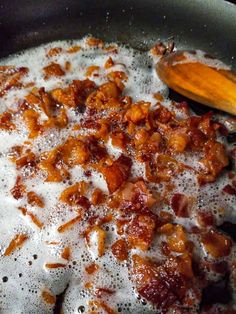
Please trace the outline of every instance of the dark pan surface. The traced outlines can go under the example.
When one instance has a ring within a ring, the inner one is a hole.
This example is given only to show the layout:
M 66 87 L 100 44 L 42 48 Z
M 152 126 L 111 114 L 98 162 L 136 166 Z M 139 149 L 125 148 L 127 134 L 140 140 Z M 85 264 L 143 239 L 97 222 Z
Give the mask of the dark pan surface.
M 231 3 L 220 0 L 145 0 L 53 0 L 0 0 L 0 57 L 6 56 L 11 53 L 46 42 L 59 39 L 78 38 L 89 33 L 108 41 L 119 41 L 140 49 L 145 49 L 160 39 L 165 40 L 173 38 L 180 48 L 202 49 L 211 53 L 235 67 L 236 49 L 236 6 Z

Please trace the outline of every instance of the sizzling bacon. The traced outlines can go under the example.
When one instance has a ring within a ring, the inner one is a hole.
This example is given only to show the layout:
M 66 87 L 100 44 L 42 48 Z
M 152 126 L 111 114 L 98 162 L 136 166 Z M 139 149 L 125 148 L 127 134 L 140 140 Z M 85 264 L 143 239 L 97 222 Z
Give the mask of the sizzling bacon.
M 131 159 L 122 154 L 118 159 L 113 162 L 111 166 L 103 167 L 102 172 L 105 178 L 110 193 L 112 193 L 116 191 L 128 178 L 130 174 L 132 163 Z
M 60 197 L 60 201 L 61 201 L 71 206 L 78 205 L 79 205 L 81 201 L 81 197 L 84 197 L 84 195 L 86 192 L 87 188 L 87 184 L 85 181 L 81 181 L 67 188 L 61 193 Z
M 9 130 L 7 131 L 13 130 L 15 129 L 15 125 L 12 121 L 12 114 L 6 111 L 1 114 L 0 115 L 0 130 Z
M 38 196 L 35 192 L 31 191 L 27 193 L 27 200 L 29 204 L 33 206 L 37 206 L 43 208 L 44 206 L 44 202 L 42 198 Z
M 62 268 L 66 267 L 66 264 L 58 263 L 45 263 L 45 268 L 51 269 Z
M 25 192 L 26 188 L 22 182 L 22 178 L 21 176 L 17 176 L 16 181 L 14 186 L 11 190 L 11 193 L 16 200 L 17 198 L 17 200 L 23 197 Z
M 64 70 L 61 67 L 58 63 L 55 63 L 53 62 L 47 66 L 43 68 L 44 74 L 44 76 L 45 80 L 46 80 L 52 77 L 57 76 L 64 76 L 65 74 Z
M 120 261 L 122 261 L 127 260 L 128 256 L 128 246 L 126 240 L 122 239 L 120 239 L 113 243 L 113 244 L 111 248 L 112 252 L 113 255 Z
M 189 216 L 188 209 L 189 205 L 189 201 L 187 196 L 179 193 L 175 193 L 177 194 L 174 194 L 171 200 L 171 206 L 175 213 L 177 217 L 187 217 Z
M 217 231 L 213 229 L 211 229 L 205 233 L 201 235 L 201 241 L 205 249 L 209 254 L 215 258 L 218 258 L 227 256 L 231 253 L 232 242 L 230 238 Z
M 58 227 L 58 229 L 57 229 L 59 233 L 65 233 L 63 232 L 67 231 L 73 227 L 75 223 L 79 222 L 79 220 L 80 222 L 82 218 L 81 215 L 79 215 L 77 216 L 64 224 Z
M 151 103 L 142 102 L 138 102 L 140 103 L 133 104 L 130 109 L 128 109 L 125 115 L 125 120 L 130 121 L 136 124 L 144 120 L 148 115 L 150 104 Z
M 51 292 L 47 290 L 43 290 L 41 294 L 42 297 L 45 302 L 46 303 L 51 305 L 55 304 L 56 300 L 56 298 Z
M 28 68 L 24 67 L 19 67 L 19 68 L 11 66 L 0 66 L 0 97 L 4 96 L 10 89 L 15 88 L 21 88 L 24 86 L 23 85 L 21 81 L 22 77 L 28 73 Z
M 152 217 L 148 215 L 137 215 L 131 222 L 127 229 L 127 239 L 131 247 L 136 248 L 138 248 L 144 251 L 146 251 L 150 246 L 154 235 L 155 225 L 155 219 Z
M 9 245 L 6 249 L 4 253 L 5 256 L 8 256 L 18 248 L 20 248 L 23 244 L 28 238 L 29 237 L 25 234 L 17 234 L 10 243 Z
M 222 172 L 223 168 L 227 166 L 229 162 L 228 156 L 227 156 L 224 145 L 216 141 L 211 140 L 206 143 L 204 148 L 205 158 L 200 161 L 203 165 L 205 168 L 205 173 L 200 173 L 198 177 L 198 181 L 200 185 L 211 182 L 214 182 L 219 174 Z

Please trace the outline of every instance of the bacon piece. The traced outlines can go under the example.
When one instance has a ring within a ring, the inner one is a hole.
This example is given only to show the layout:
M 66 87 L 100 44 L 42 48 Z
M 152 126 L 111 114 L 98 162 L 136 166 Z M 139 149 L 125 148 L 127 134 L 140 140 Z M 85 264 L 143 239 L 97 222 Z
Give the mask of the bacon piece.
M 147 300 L 153 303 L 159 310 L 161 309 L 163 313 L 167 312 L 176 302 L 182 303 L 188 290 L 189 284 L 193 278 L 193 275 L 191 263 L 191 259 L 189 255 L 184 255 L 173 258 L 169 258 L 163 265 L 159 265 L 147 259 L 137 255 L 133 255 L 132 260 L 133 261 L 132 268 L 132 279 L 136 284 L 139 294 Z
M 90 308 L 101 309 L 104 311 L 106 312 L 104 313 L 111 314 L 116 314 L 116 311 L 115 311 L 111 308 L 103 301 L 99 301 L 95 300 L 97 301 L 89 301 L 89 306 Z
M 44 266 L 49 269 L 61 268 L 66 267 L 66 264 L 58 263 L 45 263 L 45 265 Z
M 154 218 L 148 215 L 137 215 L 131 222 L 127 229 L 127 238 L 130 245 L 130 246 L 134 248 L 138 248 L 144 251 L 148 250 L 151 244 L 154 234 L 155 226 L 155 222 Z
M 49 50 L 46 55 L 48 57 L 52 57 L 61 53 L 63 49 L 60 47 L 54 47 L 50 49 Z
M 95 291 L 95 293 L 94 293 L 96 297 L 100 298 L 105 295 L 111 295 L 115 293 L 115 291 L 107 288 L 96 288 Z
M 92 47 L 96 47 L 103 48 L 104 44 L 104 42 L 100 39 L 92 37 L 88 37 L 86 41 L 86 44 Z
M 80 203 L 81 197 L 84 197 L 85 192 L 86 193 L 87 188 L 87 184 L 85 181 L 81 181 L 74 184 L 74 185 L 67 188 L 61 193 L 60 197 L 60 201 L 61 201 L 71 206 L 79 205 Z
M 204 148 L 205 158 L 200 161 L 204 166 L 206 170 L 205 173 L 200 173 L 198 176 L 198 181 L 200 185 L 211 182 L 214 182 L 219 174 L 222 172 L 223 168 L 227 166 L 229 164 L 229 160 L 224 146 L 223 144 L 216 141 L 211 140 L 206 143 Z
M 103 194 L 102 190 L 101 190 L 98 188 L 97 188 L 93 191 L 92 195 L 91 200 L 92 205 L 99 205 L 103 203 L 104 203 L 105 199 L 105 195 Z
M 56 296 L 55 296 L 48 290 L 43 290 L 41 294 L 42 297 L 45 302 L 46 303 L 51 305 L 55 304 L 56 300 Z
M 29 132 L 29 138 L 33 138 L 37 137 L 42 130 L 42 126 L 38 123 L 40 122 L 38 121 L 40 116 L 39 113 L 32 109 L 26 109 L 23 114 L 23 118 L 25 121 L 27 125 Z
M 94 274 L 97 270 L 98 272 L 99 266 L 99 265 L 95 263 L 93 263 L 85 267 L 85 271 L 90 275 Z
M 11 193 L 16 200 L 17 198 L 17 200 L 23 197 L 25 192 L 26 188 L 23 184 L 22 182 L 22 178 L 21 176 L 17 176 L 16 181 L 14 186 L 11 190 Z
M 65 74 L 64 70 L 61 67 L 58 63 L 53 62 L 47 66 L 43 68 L 44 73 L 44 77 L 46 81 L 47 80 L 52 77 L 57 76 L 64 76 Z
M 100 67 L 98 66 L 94 66 L 96 65 L 92 66 L 89 66 L 86 71 L 86 77 L 89 77 L 93 75 L 93 72 L 97 71 L 95 72 L 99 71 Z
M 224 186 L 223 191 L 224 193 L 228 193 L 227 194 L 236 196 L 236 187 L 235 189 L 232 185 L 228 184 L 229 185 Z
M 108 69 L 112 67 L 113 65 L 114 67 L 114 62 L 112 58 L 110 56 L 105 63 L 104 66 L 105 69 Z
M 171 150 L 175 152 L 180 153 L 184 152 L 190 140 L 187 134 L 182 132 L 178 130 L 174 131 L 173 130 L 169 136 L 168 134 L 168 146 Z
M 58 227 L 57 231 L 60 233 L 65 233 L 63 232 L 67 231 L 73 227 L 75 223 L 79 222 L 80 220 L 81 222 L 82 217 L 83 216 L 79 215 L 77 216 L 64 224 Z
M 6 130 L 8 131 L 13 130 L 15 129 L 15 125 L 12 121 L 12 114 L 6 111 L 1 114 L 0 115 L 0 129 L 2 130 Z
M 144 102 L 142 101 L 132 105 L 130 109 L 128 109 L 125 115 L 125 121 L 130 121 L 134 123 L 135 124 L 137 124 L 142 121 L 148 116 L 149 110 L 151 104 L 148 102 Z
M 189 243 L 187 239 L 186 233 L 181 225 L 175 225 L 170 235 L 169 236 L 167 241 L 169 249 L 172 251 L 179 253 L 184 253 L 188 251 L 188 243 Z
M 175 213 L 177 217 L 189 217 L 189 211 L 188 213 L 189 207 L 189 201 L 187 196 L 183 194 L 177 193 L 173 195 L 171 201 L 171 206 Z
M 28 215 L 31 219 L 34 224 L 41 229 L 43 227 L 43 223 L 31 212 L 27 211 L 28 210 L 24 207 L 18 207 L 18 208 L 22 213 L 24 216 Z
M 102 172 L 104 176 L 110 193 L 114 192 L 129 178 L 131 170 L 132 162 L 132 160 L 128 157 L 122 154 L 118 159 L 113 162 L 111 166 L 103 167 Z
M 124 186 L 120 193 L 121 200 L 120 204 L 120 208 L 121 210 L 126 212 L 139 211 L 143 208 L 147 207 L 150 208 L 156 203 L 156 200 L 148 189 L 144 181 L 143 180 L 139 180 L 135 183 L 127 182 Z
M 218 258 L 227 256 L 231 253 L 232 242 L 230 238 L 222 234 L 215 230 L 211 229 L 207 232 L 201 235 L 201 241 L 205 249 L 209 254 L 215 258 Z
M 71 251 L 70 247 L 65 247 L 62 252 L 61 255 L 61 257 L 67 260 L 69 260 L 71 256 Z
M 102 110 L 109 108 L 117 108 L 121 107 L 121 105 L 117 98 L 120 96 L 121 92 L 120 90 L 114 82 L 107 82 L 109 83 L 105 83 L 99 87 L 99 89 L 90 94 L 86 100 L 86 106 L 91 109 Z
M 74 80 L 68 87 L 64 89 L 59 88 L 51 91 L 51 94 L 54 100 L 59 103 L 65 105 L 69 107 L 80 108 L 80 106 L 84 105 L 85 102 L 87 97 L 95 90 L 96 86 L 94 82 L 88 79 L 80 81 L 81 80 Z
M 0 97 L 4 96 L 7 92 L 9 90 L 13 88 L 22 88 L 23 85 L 21 81 L 22 77 L 28 73 L 28 68 L 24 67 L 19 67 L 19 68 L 11 66 L 0 66 Z
M 111 248 L 112 249 L 112 253 L 119 261 L 123 261 L 128 259 L 128 246 L 126 240 L 122 239 L 120 239 L 113 243 L 113 244 Z
M 81 47 L 77 45 L 76 46 L 72 46 L 67 49 L 67 52 L 70 53 L 75 53 L 81 50 Z
M 43 208 L 45 205 L 43 199 L 36 194 L 35 192 L 31 191 L 27 193 L 27 200 L 29 204 L 33 206 L 37 206 Z
M 34 167 L 35 169 L 37 161 L 36 156 L 33 152 L 29 151 L 27 151 L 23 156 L 15 160 L 16 165 L 16 169 L 18 169 L 18 170 L 26 166 L 27 167 Z
M 28 238 L 29 237 L 25 234 L 17 234 L 6 249 L 4 253 L 5 256 L 8 256 L 18 248 L 20 248 L 23 244 Z

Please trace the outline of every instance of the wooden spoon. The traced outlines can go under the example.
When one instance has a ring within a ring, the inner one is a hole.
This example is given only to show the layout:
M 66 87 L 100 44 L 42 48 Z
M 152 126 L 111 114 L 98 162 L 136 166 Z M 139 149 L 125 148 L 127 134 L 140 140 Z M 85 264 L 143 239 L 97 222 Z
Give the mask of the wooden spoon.
M 215 60 L 205 54 L 204 62 L 196 58 L 197 52 L 195 51 L 178 51 L 163 57 L 158 63 L 156 67 L 157 72 L 162 81 L 167 84 L 167 86 L 179 93 L 193 100 L 208 106 L 236 115 L 236 73 L 233 72 L 225 67 L 223 68 L 216 67 L 211 63 Z

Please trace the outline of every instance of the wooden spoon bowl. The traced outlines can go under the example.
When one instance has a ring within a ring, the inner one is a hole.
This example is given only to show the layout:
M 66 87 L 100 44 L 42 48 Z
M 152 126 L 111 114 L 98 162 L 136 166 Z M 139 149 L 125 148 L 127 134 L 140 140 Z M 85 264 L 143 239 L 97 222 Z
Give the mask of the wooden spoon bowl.
M 198 53 L 194 51 L 178 51 L 163 57 L 157 64 L 156 69 L 158 75 L 167 86 L 179 93 L 193 100 L 216 109 L 224 111 L 231 114 L 236 115 L 236 74 L 225 66 L 220 67 L 214 65 L 214 59 L 207 57 L 202 61 L 200 61 L 193 57 Z M 192 54 L 193 58 L 189 58 Z M 209 64 L 207 61 L 209 58 Z

